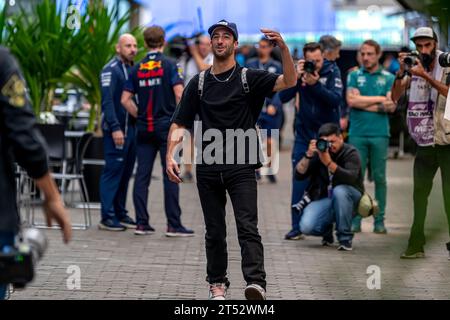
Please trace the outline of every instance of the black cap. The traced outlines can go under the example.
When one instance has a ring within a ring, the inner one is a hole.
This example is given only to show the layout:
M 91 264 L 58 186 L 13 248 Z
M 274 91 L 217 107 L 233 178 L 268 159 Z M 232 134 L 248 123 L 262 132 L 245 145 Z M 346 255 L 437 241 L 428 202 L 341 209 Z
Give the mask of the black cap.
M 223 19 L 218 22 L 210 27 L 208 30 L 208 32 L 211 38 L 212 38 L 212 35 L 215 29 L 219 27 L 223 27 L 229 29 L 233 35 L 236 41 L 238 40 L 238 33 L 236 24 L 234 23 L 229 22 Z

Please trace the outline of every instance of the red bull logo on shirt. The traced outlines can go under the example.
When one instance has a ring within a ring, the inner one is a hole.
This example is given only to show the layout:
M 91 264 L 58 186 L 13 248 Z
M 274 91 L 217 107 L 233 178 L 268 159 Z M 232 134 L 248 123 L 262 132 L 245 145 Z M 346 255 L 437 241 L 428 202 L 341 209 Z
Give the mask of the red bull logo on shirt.
M 145 63 L 143 63 L 141 64 L 139 70 L 144 70 L 149 71 L 157 69 L 162 68 L 162 61 L 149 61 Z
M 138 77 L 139 79 L 143 79 L 158 78 L 163 76 L 164 74 L 164 70 L 162 67 L 162 61 L 150 61 L 140 64 L 138 72 Z

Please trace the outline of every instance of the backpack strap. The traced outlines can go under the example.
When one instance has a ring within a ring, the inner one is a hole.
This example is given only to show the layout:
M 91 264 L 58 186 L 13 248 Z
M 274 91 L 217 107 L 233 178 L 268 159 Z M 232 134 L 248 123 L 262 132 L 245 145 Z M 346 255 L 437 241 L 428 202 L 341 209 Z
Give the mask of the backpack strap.
M 205 69 L 204 71 L 200 72 L 199 76 L 198 89 L 198 94 L 201 100 L 203 93 L 204 84 L 206 71 Z
M 241 73 L 241 79 L 244 90 L 244 91 L 247 95 L 250 91 L 250 90 L 247 79 L 247 74 L 248 68 L 243 67 Z
M 199 75 L 198 90 L 198 94 L 201 100 L 203 93 L 204 89 L 204 85 L 206 73 L 209 69 L 207 70 L 201 71 Z M 250 90 L 247 79 L 247 74 L 248 68 L 242 68 L 241 75 L 241 80 L 244 91 L 247 95 L 250 91 Z

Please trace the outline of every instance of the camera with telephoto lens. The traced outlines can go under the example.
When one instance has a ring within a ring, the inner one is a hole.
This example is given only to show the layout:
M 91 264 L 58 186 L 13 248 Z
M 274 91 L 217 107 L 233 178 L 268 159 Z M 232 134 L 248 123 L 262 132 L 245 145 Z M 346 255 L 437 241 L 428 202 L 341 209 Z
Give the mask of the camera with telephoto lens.
M 413 51 L 403 59 L 406 66 L 406 70 L 409 70 L 416 65 L 419 58 L 420 57 L 419 52 L 415 51 Z
M 439 59 L 439 63 L 441 67 L 445 68 L 450 67 L 450 52 L 447 52 L 440 54 Z
M 314 73 L 316 69 L 316 65 L 315 61 L 311 60 L 306 60 L 304 64 L 304 71 L 308 73 L 312 74 Z
M 24 288 L 26 284 L 32 281 L 35 273 L 34 269 L 39 260 L 41 259 L 47 248 L 48 242 L 44 234 L 39 229 L 32 228 L 22 230 L 17 243 L 13 246 L 5 246 L 0 252 L 0 284 L 13 284 L 14 287 L 19 288 Z
M 324 139 L 318 139 L 316 143 L 316 145 L 317 149 L 321 152 L 326 152 L 331 146 L 331 142 L 328 141 Z

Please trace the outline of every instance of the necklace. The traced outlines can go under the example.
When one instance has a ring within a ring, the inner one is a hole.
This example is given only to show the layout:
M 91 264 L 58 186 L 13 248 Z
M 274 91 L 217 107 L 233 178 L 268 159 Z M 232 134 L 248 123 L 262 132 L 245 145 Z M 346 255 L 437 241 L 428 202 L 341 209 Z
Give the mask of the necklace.
M 217 81 L 222 83 L 227 82 L 228 82 L 234 73 L 234 72 L 236 68 L 237 64 L 235 64 L 232 72 L 225 80 L 221 80 L 217 78 L 215 74 L 211 72 L 212 70 L 210 72 L 215 79 Z

